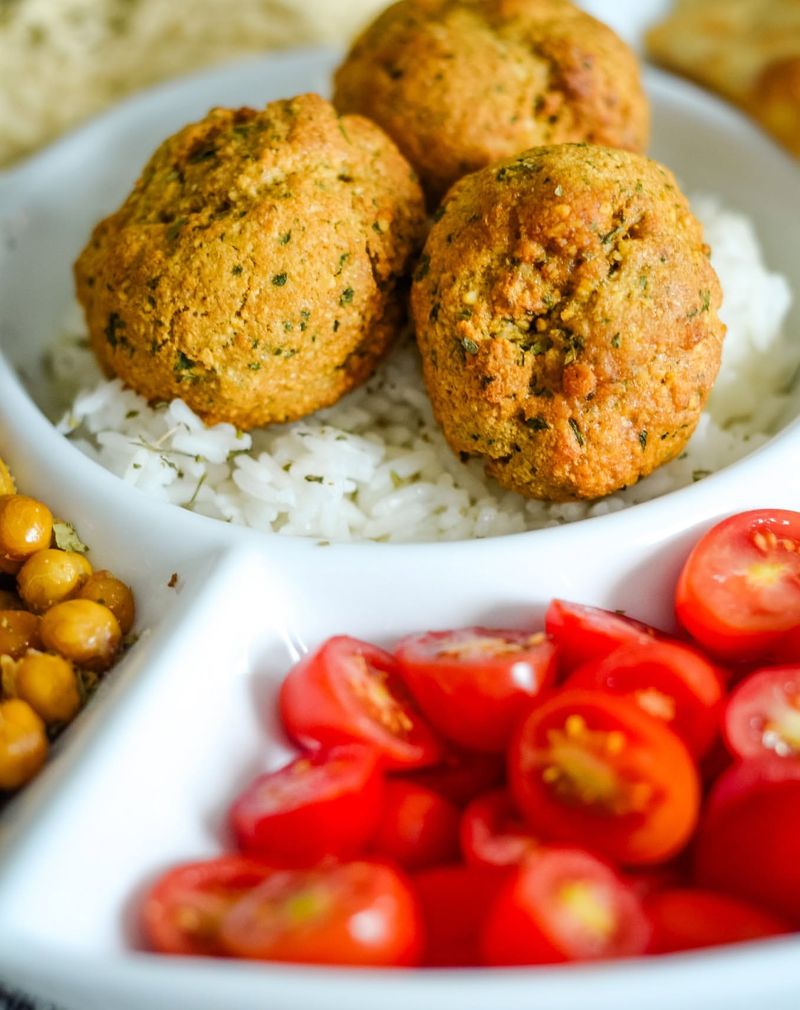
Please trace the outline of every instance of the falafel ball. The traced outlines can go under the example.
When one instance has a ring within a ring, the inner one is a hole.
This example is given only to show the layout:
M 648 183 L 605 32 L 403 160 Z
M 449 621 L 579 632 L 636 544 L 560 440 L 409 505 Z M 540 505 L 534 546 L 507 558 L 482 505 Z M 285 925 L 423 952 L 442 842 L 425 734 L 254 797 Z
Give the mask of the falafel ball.
M 628 486 L 679 454 L 695 428 L 718 371 L 725 328 L 717 316 L 722 294 L 700 226 L 670 171 L 638 154 L 585 145 L 538 148 L 462 179 L 450 193 L 429 236 L 412 291 L 412 305 L 426 381 L 437 418 L 453 451 L 484 458 L 487 472 L 505 486 L 533 498 L 557 501 L 599 498 Z
M 376 19 L 360 36 L 336 74 L 334 103 L 341 112 L 364 114 L 384 127 L 418 171 L 433 206 L 461 176 L 535 146 L 582 141 L 644 152 L 649 137 L 649 106 L 641 85 L 637 57 L 612 30 L 565 0 L 400 0 Z
M 425 235 L 424 198 L 413 170 L 380 128 L 360 117 L 338 117 L 332 106 L 315 94 L 269 104 L 263 111 L 215 109 L 206 118 L 177 132 L 158 148 L 122 208 L 99 224 L 75 266 L 78 295 L 87 316 L 92 346 L 102 366 L 151 401 L 180 397 L 209 423 L 228 421 L 242 428 L 292 420 L 329 405 L 369 377 L 405 320 L 399 285 Z

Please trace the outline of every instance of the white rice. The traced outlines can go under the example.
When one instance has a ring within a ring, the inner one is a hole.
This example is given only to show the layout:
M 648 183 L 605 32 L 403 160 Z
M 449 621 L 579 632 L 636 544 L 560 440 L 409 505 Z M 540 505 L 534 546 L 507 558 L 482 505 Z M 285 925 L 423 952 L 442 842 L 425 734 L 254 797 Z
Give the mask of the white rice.
M 746 217 L 721 208 L 714 198 L 698 198 L 693 205 L 704 226 L 726 297 L 722 315 L 728 327 L 721 374 L 696 432 L 682 456 L 624 492 L 598 502 L 555 505 L 529 500 L 503 489 L 484 475 L 480 461 L 461 462 L 450 450 L 434 420 L 422 380 L 416 349 L 409 339 L 396 349 L 371 381 L 333 407 L 297 423 L 244 433 L 225 423 L 208 428 L 181 400 L 153 408 L 117 380 L 104 382 L 87 344 L 77 313 L 68 339 L 61 340 L 52 353 L 54 378 L 71 403 L 59 426 L 86 455 L 146 493 L 211 517 L 279 533 L 336 541 L 367 539 L 406 542 L 488 537 L 559 524 L 618 510 L 680 488 L 734 462 L 768 440 L 788 405 L 787 389 L 800 364 L 800 343 L 781 331 L 792 300 L 786 280 L 766 270 L 752 224 Z

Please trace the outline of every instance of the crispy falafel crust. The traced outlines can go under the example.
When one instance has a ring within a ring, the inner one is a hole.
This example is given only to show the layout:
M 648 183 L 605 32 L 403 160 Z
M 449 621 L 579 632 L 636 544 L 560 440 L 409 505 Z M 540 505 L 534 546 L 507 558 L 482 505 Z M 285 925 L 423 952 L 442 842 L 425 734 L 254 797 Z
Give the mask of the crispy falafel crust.
M 637 154 L 582 144 L 537 149 L 464 178 L 450 193 L 429 236 L 412 291 L 412 306 L 426 382 L 437 418 L 453 451 L 484 458 L 487 472 L 505 486 L 530 497 L 556 501 L 598 498 L 630 485 L 680 453 L 695 428 L 719 368 L 725 326 L 717 318 L 722 292 L 698 223 L 668 169 Z
M 228 421 L 242 428 L 292 420 L 329 405 L 370 376 L 404 321 L 401 281 L 422 240 L 425 224 L 423 195 L 413 170 L 381 129 L 360 117 L 338 117 L 331 105 L 315 94 L 270 104 L 263 111 L 218 109 L 166 140 L 153 155 L 123 207 L 98 225 L 75 266 L 78 296 L 86 312 L 92 346 L 102 366 L 151 401 L 180 397 L 208 422 Z
M 380 16 L 362 33 L 336 74 L 334 103 L 341 112 L 365 114 L 384 128 L 418 170 L 433 204 L 461 176 L 534 146 L 579 141 L 643 151 L 649 138 L 649 107 L 640 82 L 638 62 L 632 51 L 612 30 L 565 0 L 400 0 Z

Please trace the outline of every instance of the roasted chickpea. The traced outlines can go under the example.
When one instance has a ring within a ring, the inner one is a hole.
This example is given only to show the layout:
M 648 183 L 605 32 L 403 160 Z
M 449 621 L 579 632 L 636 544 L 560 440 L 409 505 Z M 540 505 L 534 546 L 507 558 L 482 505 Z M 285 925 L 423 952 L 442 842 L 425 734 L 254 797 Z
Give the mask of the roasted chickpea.
M 0 495 L 13 495 L 16 491 L 15 483 L 12 475 L 5 461 L 0 456 Z
M 0 611 L 0 656 L 7 655 L 14 659 L 18 659 L 25 655 L 29 648 L 35 648 L 41 644 L 40 633 L 40 618 L 35 615 L 23 610 L 8 609 Z
M 53 517 L 47 506 L 37 500 L 23 495 L 12 494 L 0 497 L 0 554 L 12 561 L 21 561 L 38 551 L 49 547 L 52 535 Z
M 15 683 L 17 696 L 28 703 L 47 725 L 70 722 L 81 708 L 81 700 L 73 664 L 65 657 L 30 651 L 20 662 L 15 672 Z
M 135 618 L 135 607 L 133 595 L 129 587 L 107 570 L 101 570 L 94 572 L 77 593 L 77 598 L 92 600 L 109 608 L 118 620 L 123 635 L 127 635 L 133 626 Z
M 92 567 L 88 560 L 80 553 L 47 548 L 33 555 L 24 563 L 17 577 L 17 584 L 20 595 L 29 608 L 36 612 L 42 612 L 75 594 L 92 574 Z
M 74 599 L 58 603 L 46 612 L 41 619 L 41 639 L 46 648 L 62 655 L 76 664 L 98 672 L 104 671 L 110 667 L 120 646 L 122 636 L 119 623 L 109 608 L 91 600 Z
M 0 789 L 15 789 L 29 781 L 43 765 L 47 755 L 48 745 L 44 723 L 28 703 L 20 699 L 8 699 L 0 703 Z

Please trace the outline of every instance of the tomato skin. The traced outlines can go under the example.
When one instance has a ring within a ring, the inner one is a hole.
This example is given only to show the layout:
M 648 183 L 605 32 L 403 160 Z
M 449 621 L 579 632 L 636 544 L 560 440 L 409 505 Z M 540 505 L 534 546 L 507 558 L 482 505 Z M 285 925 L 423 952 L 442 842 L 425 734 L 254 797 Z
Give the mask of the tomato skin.
M 471 749 L 499 752 L 504 751 L 516 723 L 535 697 L 554 680 L 556 670 L 555 647 L 544 635 L 527 632 L 472 627 L 410 636 L 398 643 L 394 652 L 408 687 L 422 711 L 436 729 L 451 742 Z
M 610 866 L 585 850 L 560 847 L 547 847 L 540 850 L 517 868 L 503 887 L 487 918 L 483 933 L 482 946 L 484 963 L 496 966 L 530 965 L 631 956 L 643 953 L 648 946 L 650 930 L 638 897 Z
M 461 849 L 466 863 L 473 866 L 506 867 L 517 865 L 529 856 L 541 843 L 525 824 L 507 790 L 498 790 L 479 797 L 472 801 L 463 813 L 460 828 Z
M 424 961 L 425 967 L 468 967 L 481 965 L 480 938 L 482 926 L 506 876 L 504 872 L 486 867 L 469 867 L 462 865 L 449 865 L 423 871 L 412 876 L 412 883 L 419 899 L 424 923 L 426 939 Z
M 270 867 L 246 857 L 230 855 L 204 861 L 176 866 L 161 876 L 147 894 L 142 909 L 142 925 L 148 947 L 160 953 L 189 956 L 223 956 L 225 950 L 219 938 L 219 930 L 225 914 L 238 899 L 261 884 L 273 871 Z
M 400 779 L 392 779 L 385 784 L 383 805 L 378 826 L 372 842 L 372 850 L 380 857 L 388 859 L 409 870 L 417 870 L 450 862 L 458 857 L 459 810 L 452 803 L 432 790 L 420 785 Z
M 701 777 L 706 792 L 716 781 L 734 762 L 734 761 L 720 734 L 709 752 L 703 759 L 700 766 Z
M 666 864 L 625 872 L 625 879 L 641 899 L 646 900 L 651 896 L 669 890 L 679 890 L 689 885 L 689 870 L 675 861 Z
M 691 552 L 679 577 L 675 600 L 677 617 L 692 637 L 718 658 L 744 662 L 765 659 L 792 629 L 800 625 L 800 593 L 797 588 L 797 577 L 800 572 L 800 513 L 783 510 L 755 510 L 735 515 L 719 523 L 704 535 Z
M 280 867 L 311 867 L 327 856 L 345 858 L 355 856 L 374 835 L 379 820 L 384 786 L 377 752 L 363 745 L 351 744 L 302 755 L 278 771 L 259 776 L 236 800 L 230 809 L 229 820 L 240 850 Z
M 646 644 L 656 638 L 662 637 L 662 633 L 648 625 L 627 616 L 599 608 L 574 603 L 560 599 L 553 599 L 545 615 L 545 630 L 558 646 L 559 666 L 563 673 L 571 672 L 585 663 L 603 658 L 624 644 Z
M 697 758 L 702 758 L 710 749 L 717 737 L 724 692 L 723 682 L 718 670 L 696 650 L 680 643 L 663 640 L 652 640 L 645 644 L 633 643 L 623 645 L 602 659 L 585 664 L 573 673 L 566 684 L 568 688 L 601 690 L 631 698 L 645 711 L 669 725 Z
M 800 860 L 796 857 L 800 834 L 800 760 L 766 756 L 741 762 L 724 773 L 713 788 L 697 835 L 695 847 L 695 878 L 701 887 L 721 891 L 752 902 L 796 924 L 800 924 Z
M 374 646 L 343 635 L 328 640 L 315 652 L 305 657 L 290 670 L 281 687 L 279 706 L 282 723 L 291 737 L 307 748 L 329 747 L 348 742 L 365 743 L 379 750 L 386 768 L 412 768 L 435 764 L 441 755 L 441 744 L 432 730 L 419 714 L 407 694 L 393 656 Z
M 726 745 L 734 756 L 743 759 L 771 754 L 781 757 L 800 758 L 800 665 L 769 668 L 755 671 L 739 683 L 728 699 L 723 718 L 723 732 Z
M 777 665 L 784 664 L 800 664 L 800 624 L 796 627 L 791 629 L 775 643 L 771 649 L 766 661 Z
M 628 699 L 599 692 L 564 689 L 530 713 L 521 724 L 509 750 L 509 780 L 514 801 L 534 831 L 563 843 L 591 846 L 607 858 L 624 865 L 645 865 L 665 861 L 680 851 L 689 840 L 697 822 L 700 802 L 699 773 L 683 742 L 671 730 Z
M 501 784 L 505 780 L 506 763 L 504 755 L 485 752 L 474 752 L 447 747 L 438 765 L 408 773 L 403 777 L 432 789 L 447 798 L 458 807 L 464 807 L 475 797 Z
M 362 861 L 338 864 L 307 870 L 277 871 L 230 909 L 222 924 L 220 938 L 229 954 L 243 959 L 303 963 L 363 966 L 409 966 L 419 963 L 423 943 L 421 918 L 418 903 L 409 883 L 398 871 L 379 863 Z M 363 921 L 369 921 L 369 930 L 359 927 Z
M 787 923 L 753 905 L 723 894 L 695 889 L 664 890 L 646 898 L 644 904 L 645 913 L 650 921 L 652 932 L 648 953 L 662 954 L 751 941 L 781 935 L 791 931 Z

